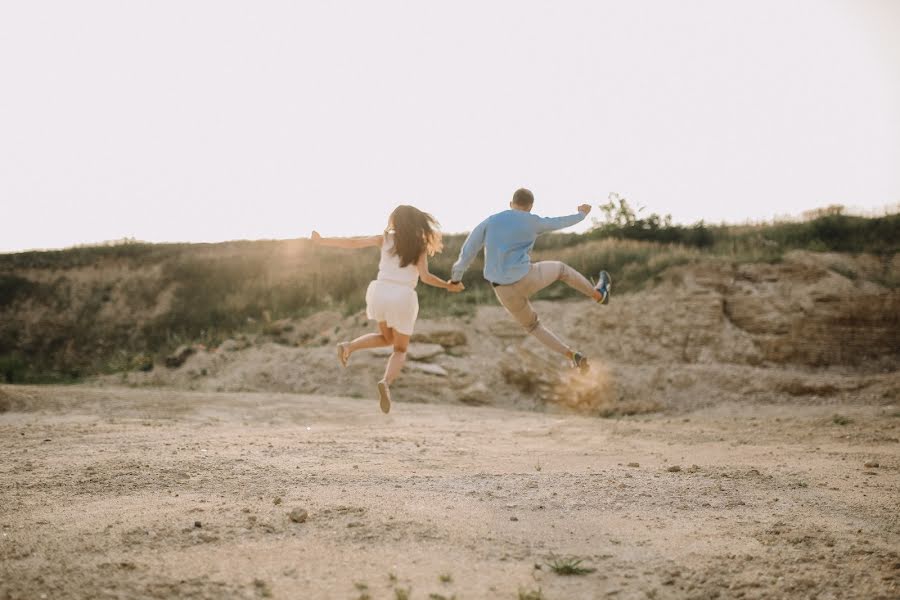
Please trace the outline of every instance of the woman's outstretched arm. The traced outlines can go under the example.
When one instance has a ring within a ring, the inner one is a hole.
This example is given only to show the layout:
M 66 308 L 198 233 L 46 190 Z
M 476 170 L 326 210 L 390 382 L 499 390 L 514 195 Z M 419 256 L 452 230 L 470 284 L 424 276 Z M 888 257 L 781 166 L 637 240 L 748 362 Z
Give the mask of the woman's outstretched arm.
M 423 252 L 416 266 L 421 280 L 425 284 L 444 289 L 454 293 L 460 292 L 465 289 L 464 285 L 460 282 L 452 283 L 445 281 L 434 275 L 429 271 L 427 254 Z
M 353 249 L 376 246 L 381 246 L 383 243 L 383 235 L 352 237 L 344 238 L 336 237 L 326 238 L 321 236 L 317 231 L 313 231 L 310 238 L 313 243 L 319 245 L 332 247 Z

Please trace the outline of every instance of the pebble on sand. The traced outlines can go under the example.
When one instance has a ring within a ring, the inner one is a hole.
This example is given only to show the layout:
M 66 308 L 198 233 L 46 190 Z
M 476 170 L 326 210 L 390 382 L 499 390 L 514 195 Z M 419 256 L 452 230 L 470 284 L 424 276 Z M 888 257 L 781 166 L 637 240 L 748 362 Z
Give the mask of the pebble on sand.
M 202 525 L 201 521 L 197 520 L 198 521 L 194 521 L 194 527 L 197 528 L 201 528 L 202 526 Z
M 629 467 L 638 468 L 640 467 L 640 464 L 637 462 L 630 462 L 626 465 Z
M 295 508 L 289 512 L 289 517 L 292 522 L 298 523 L 302 523 L 306 521 L 308 517 L 308 513 L 305 509 L 299 508 Z
M 273 504 L 275 505 L 279 505 L 283 502 L 282 501 L 281 497 L 276 497 L 275 499 L 274 497 Z
M 668 473 L 669 472 L 677 472 L 681 471 L 681 467 L 678 465 L 673 465 L 667 468 Z
M 867 468 L 878 468 L 880 464 L 876 461 L 868 461 L 863 465 Z

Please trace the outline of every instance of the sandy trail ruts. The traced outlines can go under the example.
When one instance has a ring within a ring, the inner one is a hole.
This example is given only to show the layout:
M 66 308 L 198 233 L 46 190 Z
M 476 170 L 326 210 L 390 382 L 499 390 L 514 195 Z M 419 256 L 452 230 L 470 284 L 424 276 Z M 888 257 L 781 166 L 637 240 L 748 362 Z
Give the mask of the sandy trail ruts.
M 897 598 L 900 594 L 900 414 L 896 407 L 870 406 L 729 404 L 678 415 L 650 415 L 615 420 L 480 408 L 396 403 L 392 415 L 381 416 L 374 400 L 295 395 L 0 386 L 6 409 L 0 418 L 0 598 L 393 598 L 408 588 L 412 599 L 512 598 L 540 588 L 544 598 Z M 553 556 L 576 557 L 596 571 L 580 576 L 559 576 L 547 567 Z M 307 522 L 293 523 L 287 514 L 296 507 L 308 510 Z

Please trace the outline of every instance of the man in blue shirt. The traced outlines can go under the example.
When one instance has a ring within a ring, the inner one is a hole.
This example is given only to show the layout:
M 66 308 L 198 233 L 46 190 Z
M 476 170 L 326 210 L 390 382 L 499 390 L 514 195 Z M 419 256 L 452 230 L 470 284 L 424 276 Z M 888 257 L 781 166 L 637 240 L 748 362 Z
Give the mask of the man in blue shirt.
M 574 215 L 552 218 L 540 217 L 531 213 L 534 197 L 531 191 L 523 188 L 515 191 L 509 210 L 492 215 L 478 225 L 468 236 L 452 269 L 451 282 L 460 282 L 465 271 L 484 246 L 484 276 L 492 285 L 497 298 L 510 314 L 528 332 L 549 348 L 564 355 L 584 373 L 589 369 L 586 357 L 568 346 L 543 326 L 529 299 L 534 294 L 559 280 L 603 305 L 608 303 L 612 281 L 606 271 L 601 271 L 596 288 L 582 275 L 564 263 L 556 261 L 543 261 L 532 264 L 530 254 L 538 235 L 571 226 L 583 220 L 592 208 L 587 204 L 581 205 Z

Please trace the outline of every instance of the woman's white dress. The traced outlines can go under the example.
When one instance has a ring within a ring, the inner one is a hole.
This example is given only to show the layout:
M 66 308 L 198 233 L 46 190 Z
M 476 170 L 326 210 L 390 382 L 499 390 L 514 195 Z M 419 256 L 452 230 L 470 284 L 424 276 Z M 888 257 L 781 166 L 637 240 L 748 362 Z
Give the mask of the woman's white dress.
M 386 322 L 388 326 L 405 335 L 412 335 L 418 312 L 418 299 L 415 289 L 419 279 L 417 267 L 414 263 L 401 268 L 399 257 L 393 253 L 394 241 L 394 233 L 385 233 L 377 278 L 370 283 L 366 293 L 367 315 L 369 319 Z

